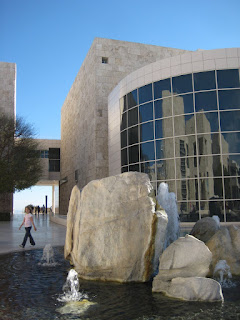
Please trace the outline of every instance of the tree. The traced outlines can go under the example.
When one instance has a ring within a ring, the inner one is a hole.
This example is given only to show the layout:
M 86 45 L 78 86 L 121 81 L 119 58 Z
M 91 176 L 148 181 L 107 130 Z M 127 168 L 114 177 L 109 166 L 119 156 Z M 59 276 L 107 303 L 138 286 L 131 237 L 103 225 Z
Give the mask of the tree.
M 38 144 L 36 140 L 34 140 L 34 131 L 32 126 L 28 124 L 21 118 L 13 119 L 4 114 L 0 114 L 0 193 L 13 193 L 30 187 L 36 184 L 39 180 L 42 172 L 38 148 Z

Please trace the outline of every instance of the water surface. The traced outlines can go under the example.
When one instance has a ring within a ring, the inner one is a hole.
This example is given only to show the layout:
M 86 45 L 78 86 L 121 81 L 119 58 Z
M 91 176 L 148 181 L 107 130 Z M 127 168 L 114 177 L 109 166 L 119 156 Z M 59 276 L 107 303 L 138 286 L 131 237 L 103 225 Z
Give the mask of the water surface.
M 59 313 L 67 305 L 56 299 L 63 293 L 62 288 L 66 280 L 68 273 L 71 268 L 70 264 L 63 257 L 63 247 L 54 247 L 54 258 L 58 265 L 49 267 L 39 264 L 44 250 L 38 250 L 24 251 L 15 253 L 0 255 L 0 320 L 7 320 L 38 319 L 45 320 L 58 319 L 62 320 L 73 319 L 112 320 L 165 320 L 174 319 L 178 320 L 183 319 L 209 319 L 213 320 L 230 319 L 236 319 L 240 320 L 240 278 L 235 278 L 234 281 L 236 285 L 234 288 L 227 288 L 223 290 L 225 300 L 223 304 L 219 302 L 214 303 L 190 302 L 186 302 L 170 299 L 159 293 L 152 293 L 150 283 L 146 284 L 123 284 L 88 281 L 80 280 L 80 291 L 86 294 L 91 305 L 80 305 L 73 308 L 74 313 L 66 314 Z

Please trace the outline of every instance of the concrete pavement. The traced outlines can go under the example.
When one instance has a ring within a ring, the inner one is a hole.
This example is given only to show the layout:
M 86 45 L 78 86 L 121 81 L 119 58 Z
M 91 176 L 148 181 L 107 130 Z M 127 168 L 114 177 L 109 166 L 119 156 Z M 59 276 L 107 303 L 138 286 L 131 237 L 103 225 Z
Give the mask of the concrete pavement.
M 27 250 L 44 248 L 46 244 L 50 244 L 54 247 L 55 246 L 64 246 L 65 242 L 66 230 L 66 219 L 53 216 L 53 221 L 57 222 L 56 224 L 50 220 L 49 214 L 45 214 L 33 215 L 34 223 L 37 229 L 36 233 L 32 227 L 31 233 L 34 239 L 36 244 L 35 246 L 30 246 L 29 238 L 24 249 L 19 247 L 23 240 L 25 233 L 25 229 L 23 225 L 20 231 L 19 228 L 22 222 L 24 217 L 24 213 L 20 214 L 14 214 L 12 221 L 0 221 L 0 254 L 2 254 L 10 252 Z

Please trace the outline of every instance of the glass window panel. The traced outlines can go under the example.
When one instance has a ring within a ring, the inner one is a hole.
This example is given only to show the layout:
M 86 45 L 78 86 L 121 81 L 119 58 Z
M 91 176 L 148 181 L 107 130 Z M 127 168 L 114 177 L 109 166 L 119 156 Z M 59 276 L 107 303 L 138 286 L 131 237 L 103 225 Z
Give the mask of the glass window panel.
M 218 177 L 222 176 L 222 170 L 221 159 L 220 155 L 218 156 L 204 156 L 200 155 L 198 158 L 199 174 L 200 177 Z
M 192 113 L 194 112 L 193 101 L 193 95 L 191 94 L 185 94 L 187 95 L 177 96 L 173 97 L 173 104 L 174 114 L 177 115 L 187 113 Z
M 122 114 L 121 125 L 121 130 L 123 130 L 127 128 L 127 113 L 126 112 Z
M 132 126 L 136 124 L 138 124 L 138 107 L 136 107 L 128 111 L 128 127 Z
M 223 157 L 224 175 L 227 176 L 240 176 L 240 155 L 227 155 Z
M 129 164 L 139 162 L 139 145 L 136 145 L 128 148 L 129 158 Z
M 195 164 L 196 162 L 194 157 L 184 157 L 180 158 L 176 158 L 176 175 L 177 179 L 179 179 L 194 178 L 197 174 L 197 170 L 195 166 Z
M 158 138 L 170 137 L 173 136 L 173 130 L 172 117 L 168 118 L 165 118 L 160 120 L 156 120 L 155 123 L 155 136 L 156 140 Z
M 221 222 L 225 221 L 224 220 L 224 206 L 223 201 L 220 201 L 219 198 L 215 197 L 216 198 L 212 198 L 212 200 L 208 201 L 201 201 L 200 204 L 201 208 L 204 208 L 201 210 L 204 210 L 206 214 L 208 211 L 208 214 L 211 218 L 214 214 L 215 215 L 219 217 Z M 214 200 L 215 199 L 217 200 Z
M 139 142 L 138 130 L 138 126 L 134 126 L 136 127 L 129 128 L 128 131 L 128 144 L 131 145 Z
M 224 131 L 239 131 L 240 129 L 240 111 L 224 111 L 220 112 L 220 118 L 221 130 Z
M 140 164 L 136 164 L 134 165 L 129 165 L 129 171 L 133 171 L 140 172 L 139 165 Z
M 223 189 L 222 178 L 211 178 L 207 179 L 200 179 L 200 194 L 201 200 L 207 200 L 217 198 L 222 198 L 223 194 Z
M 193 114 L 191 115 L 174 116 L 174 128 L 175 136 L 180 135 L 196 134 L 195 133 L 195 123 L 194 116 Z
M 170 78 L 167 79 L 158 81 L 154 83 L 154 99 L 157 99 L 166 97 L 171 95 L 171 87 Z
M 224 182 L 225 196 L 226 199 L 239 199 L 240 197 L 240 181 L 239 177 L 232 177 L 230 178 L 224 178 Z
M 49 172 L 60 172 L 60 160 L 51 160 L 50 158 L 49 163 Z
M 140 164 L 141 168 L 141 172 L 148 174 L 150 180 L 152 181 L 156 180 L 155 171 L 155 162 L 144 162 Z
M 240 221 L 240 201 L 238 200 L 230 200 L 225 202 L 226 220 L 227 222 L 236 221 Z
M 122 132 L 121 133 L 121 148 L 128 146 L 127 145 L 127 130 L 126 130 Z
M 128 166 L 126 166 L 124 167 L 121 168 L 121 173 L 128 172 Z
M 220 152 L 220 145 L 219 136 L 218 134 L 214 135 L 208 134 L 204 134 L 206 135 L 199 135 L 197 136 L 198 146 L 198 154 L 200 158 L 202 155 L 219 154 Z M 200 160 L 199 161 L 200 163 Z
M 184 75 L 176 77 L 173 77 L 172 80 L 173 90 L 173 94 L 179 94 L 183 93 L 192 92 L 193 91 L 192 86 L 192 74 L 187 74 L 189 75 Z
M 55 159 L 53 160 L 60 159 L 60 148 L 49 148 L 49 159 Z
M 196 114 L 197 133 L 213 132 L 217 132 L 219 131 L 218 114 L 217 112 L 209 112 L 207 113 L 200 113 Z
M 239 74 L 239 70 L 237 69 L 233 69 L 229 70 L 218 70 L 217 73 L 218 84 L 218 88 L 235 88 L 240 87 Z
M 240 151 L 240 133 L 238 132 L 234 132 L 236 133 L 222 133 L 222 143 L 223 153 L 239 153 Z
M 154 160 L 155 158 L 154 146 L 154 142 L 152 141 L 153 142 L 149 142 L 140 144 L 140 153 L 141 161 L 145 161 Z
M 127 148 L 126 148 L 122 150 L 121 151 L 121 166 L 127 165 L 128 163 L 127 152 Z
M 194 200 L 198 199 L 198 183 L 197 179 L 184 179 L 182 180 L 177 180 L 177 198 L 179 201 L 186 200 Z
M 137 89 L 135 89 L 135 90 L 127 94 L 128 109 L 129 109 L 137 105 L 138 104 L 137 97 Z
M 174 154 L 174 152 L 173 139 L 164 139 L 162 140 L 156 140 L 156 159 L 173 158 Z
M 124 113 L 127 109 L 127 101 L 126 94 L 123 98 L 123 111 Z
M 151 120 L 153 120 L 153 103 L 151 102 L 143 105 L 141 105 L 139 107 L 139 119 L 140 123 L 143 122 Z
M 216 88 L 215 75 L 215 71 L 210 71 L 206 72 L 194 73 L 194 87 L 195 91 L 208 90 L 214 89 Z
M 139 89 L 139 104 L 145 103 L 145 102 L 153 100 L 152 95 L 152 83 L 147 85 L 146 85 L 140 88 Z
M 182 222 L 195 222 L 199 220 L 199 213 L 198 206 L 198 202 L 192 201 L 190 202 L 178 202 L 178 210 L 181 223 Z M 188 230 L 183 234 L 180 236 L 184 236 L 189 233 L 189 230 Z
M 155 116 L 156 119 L 159 118 L 167 117 L 172 115 L 172 102 L 171 98 L 165 98 L 167 99 L 158 100 L 154 102 Z
M 194 134 L 193 136 L 177 137 L 175 139 L 175 147 L 176 157 L 192 156 L 196 155 L 196 138 Z
M 195 93 L 195 108 L 196 112 L 202 111 L 206 111 L 217 110 L 217 100 L 216 91 L 213 91 L 209 92 L 205 92 Z
M 150 122 L 142 124 L 140 126 L 140 138 L 141 142 L 148 141 L 148 140 L 152 140 L 154 139 L 153 122 Z
M 218 91 L 219 97 L 219 109 L 225 110 L 226 109 L 240 109 L 240 90 L 225 90 L 221 91 Z
M 173 158 L 168 160 L 162 160 L 156 161 L 157 179 L 157 180 L 174 179 L 175 179 L 175 166 Z

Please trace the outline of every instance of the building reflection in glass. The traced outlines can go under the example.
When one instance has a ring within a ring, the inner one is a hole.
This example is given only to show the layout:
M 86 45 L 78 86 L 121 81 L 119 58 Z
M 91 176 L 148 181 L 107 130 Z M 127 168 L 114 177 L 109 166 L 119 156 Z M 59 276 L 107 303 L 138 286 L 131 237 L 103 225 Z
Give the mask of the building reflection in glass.
M 191 222 L 206 216 L 218 215 L 221 221 L 240 221 L 240 92 L 239 69 L 226 70 L 202 72 L 161 80 L 137 89 L 129 93 L 120 100 L 121 122 L 121 150 L 122 172 L 131 171 L 138 171 L 147 173 L 156 191 L 161 181 L 168 182 L 169 190 L 176 193 L 181 221 Z

